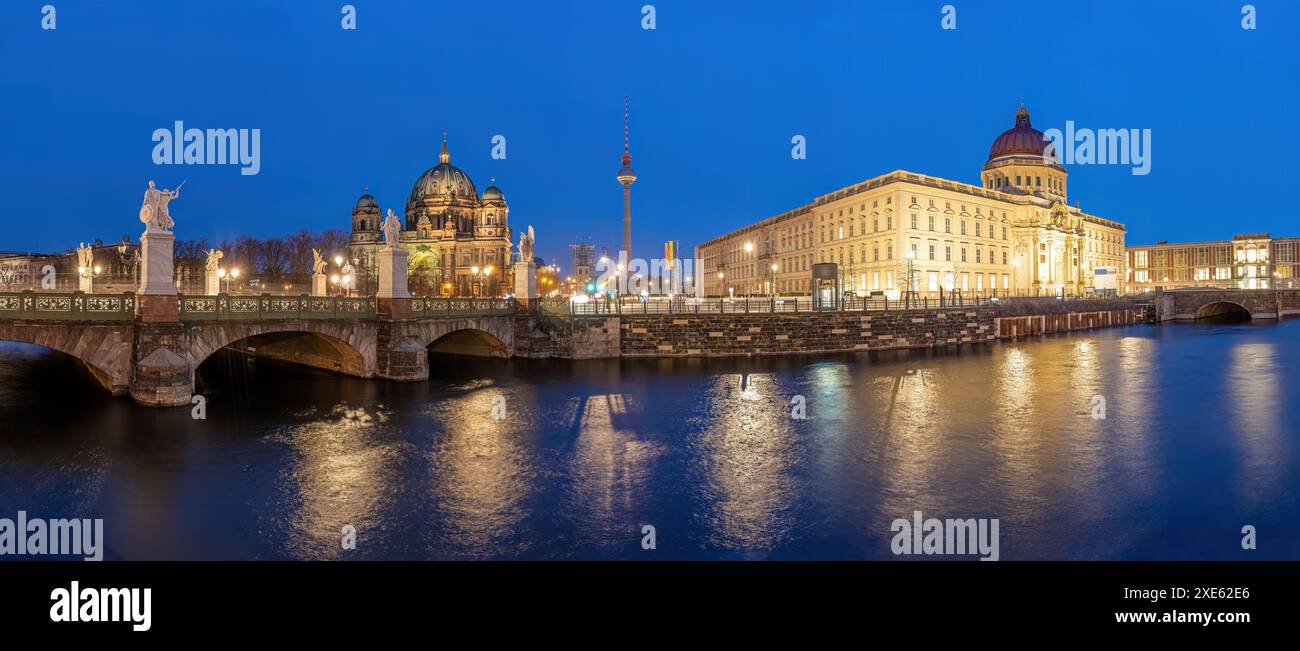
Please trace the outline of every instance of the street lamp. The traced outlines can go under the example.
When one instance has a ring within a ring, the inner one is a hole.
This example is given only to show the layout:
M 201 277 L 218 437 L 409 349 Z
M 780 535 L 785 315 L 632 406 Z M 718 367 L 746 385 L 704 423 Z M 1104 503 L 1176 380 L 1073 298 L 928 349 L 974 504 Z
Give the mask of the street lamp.
M 1019 255 L 1012 260 L 1013 269 L 1012 280 L 1012 292 L 1014 296 L 1016 292 L 1018 284 L 1018 273 L 1021 261 Z

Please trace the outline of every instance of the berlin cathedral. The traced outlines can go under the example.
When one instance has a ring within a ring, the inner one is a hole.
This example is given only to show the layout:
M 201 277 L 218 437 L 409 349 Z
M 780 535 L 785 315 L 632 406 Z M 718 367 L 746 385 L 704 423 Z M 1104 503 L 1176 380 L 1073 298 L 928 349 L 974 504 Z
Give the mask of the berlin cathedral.
M 444 136 L 438 164 L 423 172 L 416 180 L 406 202 L 404 226 L 399 242 L 410 254 L 408 283 L 411 291 L 416 296 L 498 296 L 507 294 L 512 286 L 511 232 L 508 223 L 508 205 L 501 189 L 491 184 L 480 196 L 472 179 L 459 168 L 453 165 Z M 384 214 L 375 198 L 367 192 L 358 199 L 353 209 L 349 256 L 367 277 L 376 277 L 378 251 L 385 245 L 381 232 Z

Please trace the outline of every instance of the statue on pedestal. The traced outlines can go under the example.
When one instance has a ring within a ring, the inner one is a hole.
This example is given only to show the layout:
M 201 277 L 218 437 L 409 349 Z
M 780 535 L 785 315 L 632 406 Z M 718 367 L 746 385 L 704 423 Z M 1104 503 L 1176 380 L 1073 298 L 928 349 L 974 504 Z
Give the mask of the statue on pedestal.
M 397 248 L 399 242 L 402 225 L 391 208 L 387 212 L 387 216 L 383 225 L 383 230 L 386 243 L 389 248 Z
M 83 241 L 76 250 L 79 271 L 80 275 L 84 276 L 92 273 L 93 269 L 93 248 L 86 246 Z
M 531 265 L 534 259 L 534 247 L 535 239 L 533 227 L 530 224 L 526 234 L 521 232 L 519 246 L 520 258 L 520 262 Z
M 140 212 L 140 219 L 146 226 L 146 232 L 169 232 L 174 226 L 174 222 L 170 216 L 168 205 L 170 201 L 178 197 L 180 186 L 173 190 L 158 190 L 155 186 L 155 182 L 150 180 Z
M 328 263 L 323 258 L 318 249 L 312 249 L 313 260 L 312 267 L 314 275 L 323 275 Z
M 225 255 L 222 251 L 215 249 L 210 249 L 207 254 L 207 258 L 205 266 L 205 271 L 210 272 L 214 272 L 219 269 L 220 261 Z

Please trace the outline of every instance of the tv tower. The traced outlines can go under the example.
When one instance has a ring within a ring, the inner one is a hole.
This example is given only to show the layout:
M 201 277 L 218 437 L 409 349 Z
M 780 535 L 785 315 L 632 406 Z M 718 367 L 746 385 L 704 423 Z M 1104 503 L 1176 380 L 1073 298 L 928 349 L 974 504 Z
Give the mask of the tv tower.
M 636 181 L 637 177 L 632 167 L 629 143 L 628 96 L 625 94 L 625 148 L 622 157 L 622 166 L 618 173 L 617 180 L 623 187 L 623 245 L 622 249 L 626 259 L 626 264 L 631 264 L 632 255 L 631 236 L 631 186 Z

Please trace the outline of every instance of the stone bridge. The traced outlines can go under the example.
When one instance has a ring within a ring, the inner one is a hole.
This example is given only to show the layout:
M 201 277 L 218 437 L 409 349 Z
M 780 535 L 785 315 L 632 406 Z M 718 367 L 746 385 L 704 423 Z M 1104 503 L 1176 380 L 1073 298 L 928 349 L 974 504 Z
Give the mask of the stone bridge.
M 232 296 L 182 296 L 163 299 L 176 302 L 175 319 L 140 319 L 135 295 L 46 294 L 26 292 L 0 295 L 0 340 L 41 345 L 70 355 L 82 361 L 101 384 L 115 395 L 131 395 L 138 403 L 157 406 L 190 404 L 196 369 L 215 352 L 226 347 L 252 355 L 273 358 L 358 377 L 410 381 L 428 378 L 428 351 L 504 357 L 514 354 L 516 307 L 510 299 L 410 299 L 402 319 L 379 313 L 375 298 Z
M 1160 292 L 1156 300 L 1160 321 L 1181 320 L 1194 320 L 1217 317 L 1238 316 L 1251 319 L 1277 319 L 1287 316 L 1300 315 L 1300 289 L 1262 289 L 1256 290 L 1234 289 L 1186 289 Z

